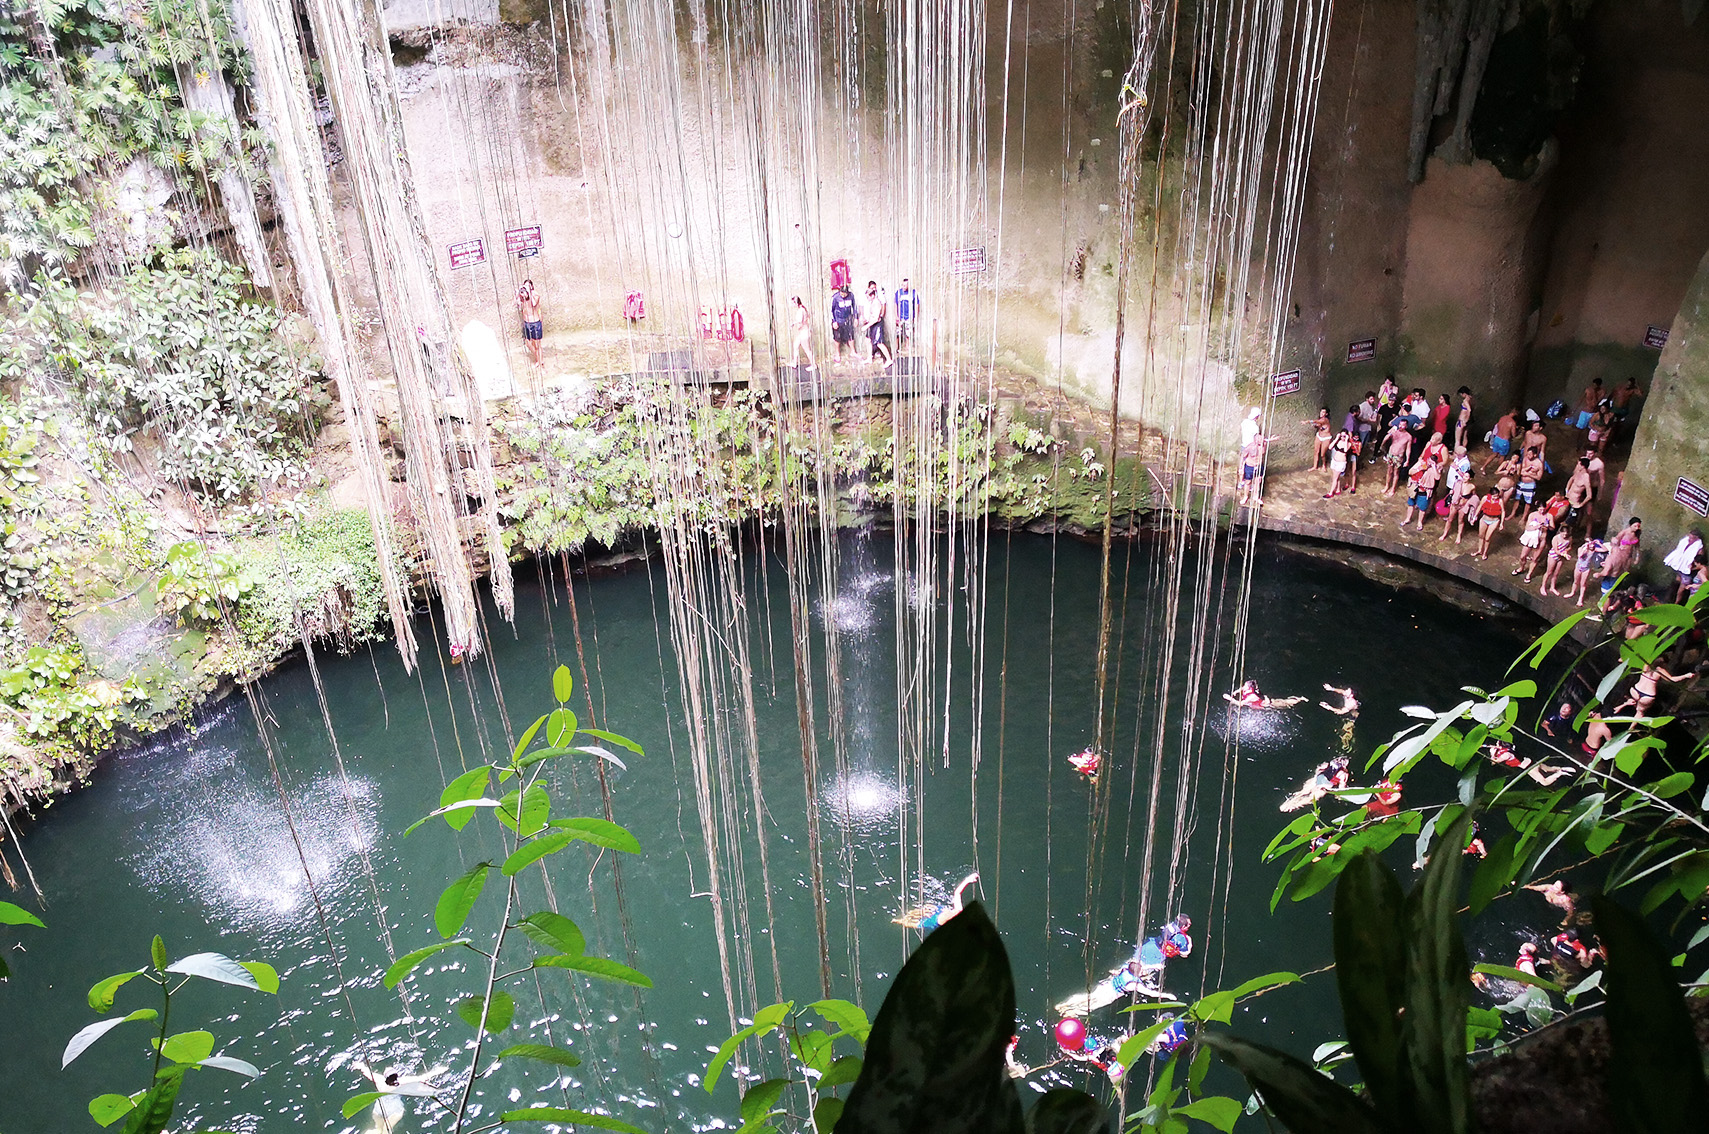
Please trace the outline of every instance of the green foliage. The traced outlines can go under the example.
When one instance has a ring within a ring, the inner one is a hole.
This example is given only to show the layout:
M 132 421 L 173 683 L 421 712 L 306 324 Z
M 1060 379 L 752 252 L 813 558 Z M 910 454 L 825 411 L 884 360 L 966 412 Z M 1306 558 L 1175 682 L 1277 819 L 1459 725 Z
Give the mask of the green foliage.
M 559 666 L 551 678 L 556 708 L 531 724 L 507 758 L 463 772 L 442 790 L 437 808 L 405 831 L 406 836 L 438 817 L 454 832 L 461 832 L 479 813 L 488 812 L 500 823 L 508 854 L 502 870 L 483 860 L 449 883 L 437 899 L 432 920 L 443 940 L 406 953 L 390 966 L 383 977 L 386 987 L 395 988 L 428 959 L 451 950 L 466 950 L 482 959 L 483 984 L 454 1002 L 453 1012 L 476 1034 L 462 1088 L 439 1090 L 417 1082 L 360 1094 L 347 1100 L 342 1111 L 347 1118 L 390 1093 L 430 1098 L 449 1118 L 453 1129 L 461 1129 L 473 1083 L 489 1074 L 500 1060 L 522 1060 L 558 1069 L 580 1065 L 576 1054 L 531 1038 L 537 1029 L 544 1038 L 546 1021 L 519 1024 L 517 1000 L 501 986 L 516 979 L 562 970 L 638 987 L 653 987 L 648 977 L 614 960 L 585 955 L 586 937 L 570 918 L 549 909 L 521 915 L 518 875 L 577 841 L 636 854 L 641 846 L 627 831 L 610 821 L 570 817 L 552 818 L 550 794 L 542 776 L 550 760 L 577 754 L 599 756 L 601 749 L 576 742 L 583 733 L 567 705 L 574 688 L 569 669 Z M 525 1107 L 500 1114 L 501 1122 L 558 1122 L 622 1131 L 638 1130 L 614 1117 L 551 1107 Z M 477 914 L 483 897 L 493 898 L 502 891 L 502 908 L 491 921 L 490 942 L 477 946 L 475 932 L 457 937 Z M 523 967 L 500 971 L 508 938 L 517 929 L 539 952 Z M 493 1055 L 484 1049 L 489 1038 L 504 1036 L 519 1039 Z M 491 798 L 489 789 L 515 781 L 515 787 L 500 798 Z M 624 738 L 598 733 L 638 754 L 639 748 Z
M 240 83 L 248 70 L 225 4 L 215 0 L 152 0 L 119 8 L 97 0 L 9 0 L 0 4 L 0 287 L 17 290 L 39 270 L 56 278 L 67 264 L 99 241 L 97 180 L 138 156 L 171 174 L 175 189 L 190 196 L 205 196 L 208 178 L 233 169 L 259 181 L 263 143 L 253 130 L 237 135 L 223 115 L 186 108 L 179 87 L 180 68 L 192 83 L 205 84 L 218 72 Z
M 91 1023 L 72 1036 L 62 1054 L 62 1068 L 67 1067 L 104 1036 L 128 1023 L 159 1021 L 151 1042 L 153 1054 L 148 1085 L 132 1094 L 105 1093 L 91 1100 L 88 1110 L 95 1122 L 105 1128 L 126 1117 L 125 1134 L 159 1134 L 169 1126 L 187 1073 L 202 1069 L 224 1070 L 248 1078 L 260 1077 L 261 1070 L 245 1060 L 214 1053 L 218 1040 L 204 1029 L 169 1033 L 173 996 L 194 978 L 272 994 L 278 991 L 278 978 L 271 966 L 263 962 L 239 962 L 217 953 L 197 953 L 170 963 L 164 941 L 157 935 L 152 939 L 148 966 L 104 978 L 89 990 L 88 1003 L 99 1014 L 112 1011 L 118 990 L 138 978 L 159 988 L 161 1008 L 139 1008 L 124 1016 Z
M 168 551 L 164 570 L 157 582 L 158 601 L 162 609 L 174 615 L 180 625 L 188 622 L 205 626 L 219 623 L 252 588 L 253 584 L 236 557 L 227 553 L 210 551 L 197 541 L 185 541 L 173 545 Z
M 132 706 L 146 698 L 129 678 L 121 683 L 87 675 L 81 650 L 73 646 L 44 645 L 28 647 L 17 665 L 0 670 L 0 704 L 8 707 L 21 729 L 50 758 L 65 759 L 77 752 L 101 748 L 111 740 L 115 727 L 132 719 Z
M 345 649 L 373 638 L 387 611 L 377 549 L 366 511 L 355 509 L 339 509 L 314 513 L 301 524 L 274 537 L 253 541 L 238 553 L 240 575 L 253 583 L 238 608 L 236 625 L 247 652 L 245 664 L 260 668 L 295 647 L 299 641 L 298 625 L 311 642 L 330 641 Z
M 45 929 L 45 924 L 37 917 L 21 907 L 12 903 L 0 901 L 0 925 L 29 926 Z M 4 952 L 0 952 L 0 981 L 9 979 L 11 972 L 5 957 Z
M 11 401 L 0 402 L 0 585 L 8 596 L 15 598 L 30 589 L 33 575 L 41 563 L 33 542 L 21 525 L 25 516 L 40 506 L 38 450 L 44 429 L 43 422 Z

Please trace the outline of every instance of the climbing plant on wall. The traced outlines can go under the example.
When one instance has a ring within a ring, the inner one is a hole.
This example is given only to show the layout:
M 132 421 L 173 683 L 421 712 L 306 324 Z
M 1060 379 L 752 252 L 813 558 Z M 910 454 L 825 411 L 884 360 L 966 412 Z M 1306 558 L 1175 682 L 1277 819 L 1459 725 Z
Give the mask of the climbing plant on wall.
M 117 280 L 107 296 L 79 295 L 67 282 L 43 279 L 37 299 L 8 326 L 5 340 L 15 353 L 0 365 L 0 377 L 59 381 L 75 391 L 94 430 L 117 452 L 134 452 L 140 434 L 159 436 L 158 473 L 211 499 L 233 502 L 297 474 L 300 458 L 326 404 L 322 381 L 310 356 L 281 338 L 279 310 L 250 297 L 244 272 L 211 250 L 164 252 Z

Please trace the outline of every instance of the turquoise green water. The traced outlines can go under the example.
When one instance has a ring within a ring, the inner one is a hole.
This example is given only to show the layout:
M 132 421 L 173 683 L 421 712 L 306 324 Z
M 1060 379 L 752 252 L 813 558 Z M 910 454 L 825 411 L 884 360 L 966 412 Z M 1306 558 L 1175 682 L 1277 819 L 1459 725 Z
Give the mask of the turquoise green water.
M 515 633 L 493 620 L 502 707 L 482 664 L 406 675 L 389 648 L 319 663 L 345 771 L 337 770 L 307 666 L 294 664 L 259 687 L 273 763 L 249 705 L 236 698 L 184 733 L 108 760 L 92 787 L 58 803 L 24 834 L 51 928 L 11 933 L 13 981 L 0 988 L 0 1132 L 92 1130 L 87 1100 L 146 1082 L 146 1025 L 123 1027 L 62 1073 L 58 1056 L 69 1035 L 95 1018 L 83 996 L 97 977 L 145 964 L 150 936 L 160 932 L 174 956 L 207 949 L 276 964 L 285 982 L 278 998 L 212 986 L 189 988 L 173 1022 L 213 1030 L 224 1051 L 266 1069 L 253 1084 L 211 1070 L 191 1078 L 179 1129 L 359 1129 L 338 1116 L 341 1100 L 365 1086 L 350 1060 L 413 1066 L 459 1063 L 471 1033 L 448 1009 L 479 978 L 461 961 L 422 967 L 406 1006 L 379 981 L 388 959 L 382 924 L 397 954 L 433 941 L 432 906 L 448 879 L 503 850 L 476 825 L 457 836 L 436 822 L 403 839 L 450 777 L 505 746 L 504 713 L 521 726 L 545 709 L 553 664 L 578 668 L 568 605 L 560 585 L 520 584 Z M 958 621 L 942 636 L 952 678 L 949 756 L 926 760 L 917 806 L 897 781 L 891 544 L 846 545 L 841 593 L 814 597 L 814 618 L 841 625 L 851 773 L 843 784 L 826 768 L 821 785 L 834 992 L 876 1007 L 915 936 L 890 923 L 906 902 L 897 830 L 903 807 L 923 826 L 927 873 L 950 884 L 976 866 L 1017 972 L 1024 1063 L 1051 1059 L 1050 1006 L 1126 956 L 1139 925 L 1144 826 L 1152 735 L 1134 733 L 1135 709 L 1156 687 L 1158 606 L 1149 551 L 1135 553 L 1120 630 L 1119 727 L 1108 766 L 1111 806 L 1101 855 L 1088 864 L 1089 792 L 1064 759 L 1089 741 L 1096 639 L 1097 549 L 1064 540 L 994 537 L 991 551 L 982 766 L 973 774 L 968 749 L 971 662 Z M 629 958 L 657 984 L 646 994 L 552 975 L 516 988 L 519 1024 L 549 1019 L 555 1041 L 581 1053 L 585 1064 L 549 1090 L 509 1065 L 474 1088 L 481 1114 L 529 1104 L 605 1109 L 654 1131 L 736 1123 L 736 1093 L 727 1081 L 712 1099 L 698 1086 L 709 1052 L 730 1032 L 674 661 L 663 626 L 663 578 L 638 570 L 576 585 L 598 723 L 631 736 L 648 751 L 611 777 L 615 817 L 642 841 L 644 854 L 623 864 L 627 942 L 608 862 L 566 857 L 551 875 L 558 906 L 588 932 L 590 953 Z M 1377 585 L 1316 559 L 1261 549 L 1256 563 L 1247 674 L 1278 696 L 1352 683 L 1366 702 L 1355 743 L 1365 753 L 1402 725 L 1401 704 L 1447 704 L 1461 684 L 1494 682 L 1520 645 L 1522 628 Z M 1256 858 L 1281 821 L 1275 803 L 1337 745 L 1337 720 L 1312 706 L 1244 718 L 1230 842 L 1219 847 L 1217 818 L 1227 714 L 1207 717 L 1198 816 L 1181 850 L 1178 893 L 1163 895 L 1170 845 L 1156 848 L 1148 927 L 1174 911 L 1194 915 L 1199 948 L 1168 971 L 1169 987 L 1188 993 L 1278 969 L 1312 970 L 1329 960 L 1328 901 L 1267 911 L 1275 873 Z M 774 999 L 769 946 L 778 942 L 785 997 L 807 1002 L 820 994 L 795 703 L 788 665 L 788 616 L 780 571 L 749 587 L 774 918 L 765 916 L 751 821 L 732 831 L 747 853 L 749 913 L 734 950 L 751 953 L 760 1003 Z M 1331 982 L 1321 977 L 1242 1006 L 1235 1026 L 1303 1053 L 1339 1030 Z M 555 810 L 598 815 L 599 793 L 588 767 L 556 769 Z M 1079 1069 L 1059 1066 L 1027 1083 L 1096 1085 Z M 1226 895 L 1212 868 L 1220 852 L 1236 864 Z M 133 984 L 120 994 L 120 1008 L 152 1005 Z M 1100 1015 L 1092 1031 L 1111 1036 L 1119 1017 Z M 276 764 L 296 839 L 273 781 Z M 1222 661 L 1216 691 L 1236 683 Z

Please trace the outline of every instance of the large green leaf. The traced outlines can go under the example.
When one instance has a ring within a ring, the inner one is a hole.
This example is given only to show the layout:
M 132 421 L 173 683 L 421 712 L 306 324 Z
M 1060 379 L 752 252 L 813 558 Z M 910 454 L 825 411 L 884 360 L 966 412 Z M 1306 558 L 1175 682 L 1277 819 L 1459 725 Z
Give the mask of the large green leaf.
M 116 974 L 105 978 L 92 986 L 87 995 L 88 1005 L 97 1012 L 106 1012 L 112 1008 L 116 991 L 126 983 L 146 971 L 140 969 L 134 971 Z
M 550 911 L 540 911 L 524 918 L 516 925 L 535 944 L 558 953 L 579 957 L 585 950 L 585 937 L 576 924 L 568 918 Z
M 744 1126 L 752 1125 L 765 1120 L 775 1113 L 775 1105 L 790 1083 L 789 1079 L 775 1078 L 760 1082 L 749 1088 L 742 1096 L 740 1112 Z
M 856 1081 L 863 1067 L 863 1059 L 853 1055 L 836 1058 L 817 1084 L 816 1089 L 822 1092 Z
M 513 761 L 520 759 L 526 751 L 539 729 L 545 724 L 547 717 L 543 714 L 533 722 L 521 735 L 513 751 Z
M 488 997 L 472 996 L 463 997 L 457 1002 L 456 1011 L 460 1018 L 474 1028 L 484 1028 L 488 1033 L 496 1034 L 507 1029 L 514 1018 L 516 1007 L 514 1000 L 509 994 L 501 990 L 493 990 Z
M 862 1044 L 866 1043 L 871 1030 L 871 1023 L 865 1011 L 857 1005 L 847 1000 L 833 998 L 813 1002 L 806 1006 L 822 1017 L 825 1021 Z
M 1014 984 L 1005 948 L 981 903 L 976 901 L 925 938 L 898 973 L 871 1027 L 862 1074 L 851 1090 L 837 1126 L 842 1134 L 910 1129 L 931 1130 L 938 1134 L 1010 1134 L 1023 1128 L 1018 1096 L 1005 1069 L 1005 1051 L 1016 1029 Z
M 163 1057 L 177 1063 L 191 1065 L 197 1064 L 212 1054 L 216 1038 L 209 1032 L 199 1030 L 174 1034 L 159 1044 L 159 1049 Z
M 1241 1101 L 1228 1097 L 1213 1096 L 1201 1098 L 1186 1105 L 1173 1108 L 1173 1114 L 1205 1122 L 1225 1134 L 1230 1134 L 1236 1121 L 1244 1112 L 1244 1105 Z
M 251 1078 L 258 1078 L 262 1073 L 258 1067 L 244 1060 L 222 1055 L 214 1055 L 203 1059 L 199 1065 L 203 1067 L 225 1070 Z
M 639 756 L 644 756 L 645 754 L 641 746 L 635 742 L 618 734 L 599 729 L 585 728 L 580 730 L 580 734 L 591 736 L 626 749 Z
M 566 665 L 560 665 L 554 670 L 552 678 L 554 699 L 561 704 L 566 703 L 570 700 L 574 686 L 572 673 Z
M 44 923 L 35 915 L 17 905 L 0 900 L 0 924 L 19 925 L 27 925 L 45 928 Z
M 471 939 L 464 937 L 427 946 L 413 951 L 399 958 L 387 969 L 383 979 L 384 985 L 388 990 L 393 989 L 424 960 L 433 955 L 448 949 L 470 944 Z
M 135 1109 L 130 1112 L 123 1134 L 161 1134 L 170 1122 L 178 1095 L 182 1085 L 182 1069 L 174 1069 L 177 1073 L 161 1075 L 137 1103 Z
M 709 1095 L 713 1092 L 724 1067 L 734 1055 L 741 1043 L 752 1037 L 766 1035 L 780 1026 L 793 1010 L 793 1003 L 788 1001 L 765 1006 L 757 1011 L 752 1022 L 724 1040 L 708 1064 L 703 1087 Z
M 378 1091 L 368 1091 L 352 1096 L 345 1101 L 341 1109 L 342 1116 L 347 1119 L 381 1099 L 388 1096 L 390 1092 Z
M 846 1107 L 845 1100 L 834 1097 L 826 1097 L 818 1100 L 814 1106 L 812 1116 L 815 1134 L 830 1134 L 834 1130 L 841 1128 L 845 1134 L 850 1134 L 851 1127 L 841 1127 L 841 1120 Z
M 275 968 L 266 962 L 252 961 L 241 961 L 237 963 L 252 975 L 259 990 L 271 994 L 277 994 L 280 986 L 280 979 Z
M 1406 987 L 1405 897 L 1393 873 L 1374 852 L 1364 852 L 1352 859 L 1343 871 L 1335 891 L 1332 920 L 1337 985 L 1349 1042 L 1376 1108 L 1388 1123 L 1399 1128 L 1407 1112 L 1407 1090 L 1402 1069 L 1402 1016 Z
M 567 833 L 556 833 L 535 838 L 527 842 L 506 858 L 500 869 L 502 874 L 508 877 L 515 875 L 532 863 L 562 849 L 570 843 L 574 837 Z
M 1408 937 L 1405 1008 L 1402 1018 L 1403 1072 L 1411 1083 L 1408 1104 L 1414 1128 L 1424 1134 L 1466 1134 L 1469 1127 L 1469 1068 L 1464 1054 L 1470 965 L 1457 922 L 1456 911 L 1470 818 L 1469 812 L 1458 819 L 1440 839 L 1419 883 L 1407 899 L 1403 931 Z
M 109 1126 L 132 1111 L 136 1105 L 132 1098 L 124 1095 L 108 1093 L 97 1097 L 88 1103 L 88 1110 L 92 1118 L 102 1127 Z
M 448 825 L 455 830 L 460 830 L 474 817 L 475 811 L 469 807 L 446 811 L 454 805 L 483 798 L 493 770 L 487 765 L 481 765 L 466 772 L 453 779 L 441 793 L 439 814 L 443 814 Z
M 641 844 L 630 832 L 618 824 L 603 819 L 587 817 L 576 817 L 551 821 L 550 825 L 570 837 L 605 848 L 636 854 L 641 852 Z
M 436 903 L 435 924 L 442 937 L 449 938 L 463 926 L 485 885 L 488 871 L 492 868 L 492 863 L 483 861 L 448 886 Z
M 546 1045 L 527 1043 L 511 1046 L 497 1053 L 494 1059 L 520 1058 L 570 1068 L 578 1067 L 581 1063 L 578 1057 L 566 1050 Z
M 528 1121 L 549 1122 L 587 1126 L 616 1131 L 626 1134 L 648 1134 L 644 1130 L 609 1116 L 557 1107 L 530 1107 L 505 1112 L 500 1116 L 502 1122 Z
M 568 746 L 578 730 L 578 721 L 575 712 L 565 708 L 560 708 L 552 711 L 549 715 L 546 730 L 547 743 L 553 747 L 560 748 Z
M 1229 1022 L 1234 1005 L 1243 997 L 1298 982 L 1300 978 L 1297 974 L 1289 972 L 1275 972 L 1248 980 L 1238 987 L 1209 994 L 1193 1004 L 1190 1015 L 1202 1022 Z
M 579 972 L 602 979 L 644 988 L 654 987 L 652 981 L 642 973 L 618 962 L 604 958 L 558 955 L 537 958 L 534 963 L 535 967 L 564 969 Z
M 184 957 L 167 967 L 167 972 L 194 976 L 219 983 L 259 990 L 260 986 L 255 974 L 241 964 L 222 954 L 210 952 L 203 952 Z
M 159 1013 L 153 1009 L 139 1009 L 124 1017 L 96 1022 L 81 1029 L 69 1040 L 62 1054 L 62 1069 L 67 1066 L 104 1035 L 118 1026 L 131 1021 L 156 1019 Z
M 1200 1040 L 1243 1075 L 1265 1105 L 1288 1129 L 1306 1134 L 1395 1134 L 1368 1105 L 1345 1087 L 1294 1056 L 1223 1033 L 1208 1030 L 1200 1034 Z
M 1531 669 L 1537 669 L 1552 650 L 1571 632 L 1574 627 L 1592 612 L 1590 608 L 1584 608 L 1573 612 L 1542 635 L 1516 659 L 1509 671 L 1528 659 Z
M 1607 952 L 1605 1015 L 1611 1046 L 1608 1073 L 1610 1102 L 1619 1128 L 1639 1134 L 1694 1134 L 1703 1130 L 1704 1116 L 1709 1113 L 1709 1089 L 1691 1018 L 1667 952 L 1638 917 L 1604 896 L 1591 900 L 1596 931 Z

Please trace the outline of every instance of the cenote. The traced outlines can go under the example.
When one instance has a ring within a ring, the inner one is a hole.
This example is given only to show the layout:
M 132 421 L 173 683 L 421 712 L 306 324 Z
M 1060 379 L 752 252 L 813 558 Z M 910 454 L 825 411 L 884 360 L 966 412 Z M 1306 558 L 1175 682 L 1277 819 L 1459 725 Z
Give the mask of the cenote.
M 503 715 L 519 728 L 550 707 L 550 671 L 561 662 L 581 676 L 574 635 L 580 630 L 598 722 L 646 748 L 609 776 L 613 813 L 644 847 L 623 861 L 620 907 L 608 857 L 554 860 L 552 899 L 587 932 L 589 953 L 633 961 L 656 985 L 648 992 L 546 972 L 517 986 L 518 1020 L 551 1019 L 553 1039 L 582 1056 L 564 1090 L 527 1087 L 509 1064 L 475 1085 L 473 1118 L 529 1103 L 599 1109 L 652 1130 L 738 1126 L 736 1093 L 727 1080 L 711 1098 L 699 1086 L 710 1052 L 730 1034 L 662 581 L 656 566 L 575 582 L 574 619 L 560 579 L 519 580 L 515 632 L 494 635 L 502 705 L 484 664 L 444 667 L 426 655 L 419 676 L 406 675 L 390 649 L 316 659 L 341 761 L 334 759 L 309 668 L 299 661 L 258 684 L 254 702 L 269 720 L 270 752 L 243 697 L 227 700 L 188 730 L 109 758 L 91 787 L 62 800 L 27 829 L 24 845 L 46 897 L 46 922 L 11 959 L 26 975 L 0 987 L 8 1130 L 70 1130 L 83 1122 L 91 1085 L 126 1081 L 138 1043 L 98 1045 L 64 1073 L 57 1066 L 65 1040 L 94 1017 L 83 1000 L 94 978 L 141 965 L 157 931 L 174 957 L 204 949 L 272 962 L 284 980 L 277 999 L 220 986 L 190 987 L 174 1009 L 218 1034 L 222 1050 L 265 1069 L 253 1083 L 205 1072 L 186 1092 L 182 1129 L 361 1128 L 338 1117 L 341 1101 L 365 1086 L 351 1060 L 421 1069 L 465 1060 L 471 1031 L 448 1011 L 472 976 L 456 952 L 418 968 L 403 999 L 380 985 L 390 957 L 435 940 L 433 906 L 446 881 L 504 852 L 479 823 L 456 835 L 436 821 L 404 837 L 461 769 L 507 746 Z M 1339 721 L 1314 705 L 1323 683 L 1355 686 L 1364 702 L 1354 746 L 1364 756 L 1402 724 L 1401 705 L 1449 703 L 1463 682 L 1497 680 L 1523 639 L 1523 626 L 1368 581 L 1344 566 L 1261 544 L 1254 553 L 1247 674 L 1275 693 L 1310 695 L 1297 709 L 1247 716 L 1231 751 L 1226 713 L 1211 712 L 1177 892 L 1163 893 L 1171 847 L 1142 845 L 1150 738 L 1133 735 L 1158 605 L 1158 545 L 1116 547 L 1118 730 L 1109 745 L 1110 809 L 1088 901 L 1090 791 L 1064 758 L 1089 742 L 1098 616 L 1098 548 L 1065 538 L 993 534 L 988 554 L 983 749 L 976 774 L 969 753 L 972 658 L 953 628 L 939 639 L 950 680 L 949 750 L 924 759 L 917 792 L 902 789 L 897 762 L 894 578 L 889 537 L 843 536 L 839 593 L 810 595 L 813 618 L 838 621 L 850 775 L 818 784 L 835 994 L 875 1010 L 918 935 L 891 922 L 911 898 L 901 870 L 917 856 L 940 885 L 978 868 L 981 895 L 1004 937 L 1018 981 L 1021 1061 L 1038 1066 L 1053 1058 L 1051 1005 L 1128 955 L 1138 929 L 1184 911 L 1200 926 L 1193 956 L 1169 963 L 1166 985 L 1188 995 L 1279 969 L 1308 973 L 1331 958 L 1327 904 L 1268 905 L 1275 872 L 1258 858 L 1282 822 L 1276 803 L 1338 745 Z M 772 918 L 767 922 L 752 828 L 729 830 L 746 851 L 747 917 L 731 930 L 739 968 L 751 964 L 760 1005 L 776 999 L 769 955 L 775 939 L 786 999 L 818 999 L 818 959 L 783 572 L 776 556 L 754 554 L 749 579 Z M 1233 1022 L 1247 1034 L 1296 1049 L 1340 1035 L 1332 979 L 1322 975 L 1241 1005 Z M 602 804 L 592 767 L 559 760 L 551 777 L 555 813 L 598 815 Z M 1028 1078 L 1025 1086 L 1104 1085 L 1096 1074 L 1067 1063 Z M 1225 845 L 1217 836 L 1224 751 L 1235 761 L 1233 822 Z M 1092 1031 L 1112 1036 L 1125 1019 L 1109 1009 L 1093 1016 Z M 1136 909 L 1143 872 L 1158 871 L 1150 910 Z M 1219 692 L 1239 680 L 1221 664 L 1205 678 Z M 1239 546 L 1211 583 L 1244 566 Z

